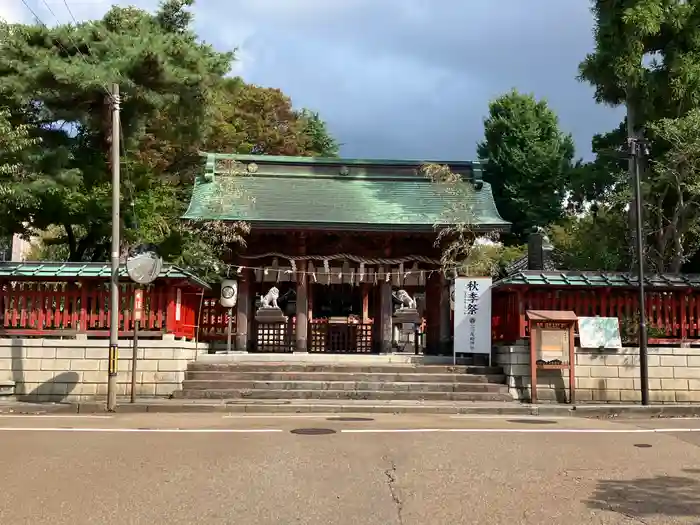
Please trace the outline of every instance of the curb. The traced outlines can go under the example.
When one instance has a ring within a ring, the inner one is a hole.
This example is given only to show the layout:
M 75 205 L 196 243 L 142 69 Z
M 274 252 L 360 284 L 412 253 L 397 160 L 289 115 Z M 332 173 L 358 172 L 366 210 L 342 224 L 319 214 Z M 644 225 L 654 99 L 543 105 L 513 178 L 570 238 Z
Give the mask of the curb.
M 119 404 L 114 412 L 119 414 L 158 413 L 206 413 L 237 414 L 344 413 L 359 413 L 459 415 L 570 417 L 609 419 L 613 418 L 626 419 L 681 418 L 700 417 L 700 405 L 587 405 L 570 406 L 566 405 L 532 405 L 504 404 L 504 406 L 463 406 L 411 405 L 399 406 L 389 405 L 317 404 L 252 404 L 194 403 L 143 402 L 133 404 L 127 403 Z M 0 414 L 30 415 L 55 414 L 106 414 L 106 403 L 94 402 L 85 402 L 72 404 L 50 404 L 14 403 L 0 404 Z

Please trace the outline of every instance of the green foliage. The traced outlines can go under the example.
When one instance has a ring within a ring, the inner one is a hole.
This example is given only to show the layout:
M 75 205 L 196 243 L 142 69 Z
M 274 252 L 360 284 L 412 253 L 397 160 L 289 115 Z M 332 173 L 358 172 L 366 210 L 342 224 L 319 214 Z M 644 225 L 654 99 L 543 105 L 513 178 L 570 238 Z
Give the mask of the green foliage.
M 159 115 L 167 115 L 170 122 L 169 136 L 184 141 L 201 138 L 209 91 L 228 70 L 232 54 L 215 52 L 210 46 L 197 43 L 194 33 L 181 25 L 190 18 L 183 14 L 179 19 L 181 23 L 164 24 L 164 19 L 175 20 L 183 7 L 191 3 L 169 0 L 162 5 L 163 12 L 155 15 L 132 8 L 113 7 L 102 20 L 50 28 L 37 25 L 13 25 L 0 28 L 3 44 L 0 48 L 0 103 L 7 105 L 23 126 L 28 126 L 42 141 L 32 165 L 32 174 L 21 180 L 15 177 L 5 183 L 14 187 L 14 194 L 27 197 L 31 206 L 14 204 L 15 223 L 27 223 L 37 231 L 59 224 L 64 230 L 71 260 L 104 260 L 108 252 L 110 229 L 110 196 L 109 151 L 111 127 L 107 90 L 113 81 L 120 84 L 123 98 L 121 116 L 125 146 L 130 147 L 138 143 L 151 119 Z M 136 179 L 134 191 L 144 182 Z
M 526 252 L 526 246 L 504 246 L 498 241 L 498 234 L 481 235 L 473 229 L 474 215 L 468 205 L 471 200 L 470 195 L 474 190 L 471 184 L 465 183 L 460 174 L 452 172 L 448 165 L 426 164 L 421 167 L 422 174 L 433 183 L 440 186 L 442 191 L 458 197 L 455 205 L 445 210 L 439 220 L 434 226 L 438 232 L 435 245 L 441 249 L 441 268 L 448 275 L 454 274 L 468 276 L 499 276 L 507 266 Z
M 650 236 L 650 248 L 649 259 L 657 271 L 679 272 L 683 264 L 700 249 L 700 109 L 693 109 L 682 117 L 662 119 L 650 125 L 649 131 L 661 153 L 654 156 L 651 162 L 651 175 L 646 182 L 644 190 Z
M 475 243 L 461 266 L 458 270 L 458 274 L 464 276 L 490 276 L 496 278 L 504 275 L 507 267 L 514 262 L 524 256 L 527 252 L 527 245 L 504 246 L 501 242 L 489 242 L 488 238 L 479 242 Z
M 34 201 L 21 182 L 27 180 L 31 175 L 28 164 L 30 149 L 39 143 L 39 139 L 30 135 L 31 128 L 24 124 L 14 124 L 10 110 L 0 108 L 0 215 L 3 219 L 0 223 L 0 235 L 7 237 L 15 233 L 26 233 L 24 224 L 19 220 L 32 208 Z
M 512 223 L 511 233 L 503 237 L 510 243 L 522 243 L 534 226 L 545 226 L 562 217 L 562 203 L 566 195 L 574 150 L 572 138 L 560 131 L 557 117 L 544 101 L 538 101 L 531 95 L 523 95 L 514 90 L 492 102 L 489 107 L 489 115 L 485 122 L 485 139 L 478 146 L 478 156 L 485 164 L 484 177 L 492 186 L 497 207 L 502 217 Z
M 306 147 L 308 156 L 331 157 L 337 157 L 339 154 L 339 144 L 329 133 L 326 123 L 320 117 L 318 113 L 307 109 L 303 109 L 296 114 L 301 122 L 302 134 L 306 139 Z
M 627 247 L 623 242 L 626 225 L 624 212 L 619 209 L 609 207 L 605 207 L 594 212 L 589 212 L 582 216 L 571 216 L 548 228 L 548 234 L 554 249 L 554 261 L 557 267 L 569 270 L 588 271 L 622 271 L 627 270 L 629 254 Z
M 41 25 L 0 24 L 0 108 L 8 108 L 0 116 L 0 234 L 39 235 L 43 240 L 35 255 L 73 260 L 107 260 L 111 233 L 111 183 L 110 170 L 111 120 L 108 91 L 115 82 L 121 89 L 122 189 L 122 252 L 131 243 L 146 241 L 158 244 L 167 260 L 210 274 L 221 271 L 222 259 L 234 245 L 244 243 L 247 224 L 184 223 L 179 219 L 188 203 L 195 174 L 201 167 L 200 150 L 279 155 L 334 155 L 338 147 L 317 114 L 294 110 L 288 97 L 276 90 L 246 84 L 239 79 L 226 78 L 234 54 L 218 52 L 198 39 L 192 28 L 191 0 L 165 0 L 155 14 L 134 8 L 113 7 L 101 20 L 49 28 Z M 224 191 L 235 191 L 237 173 L 232 172 Z
M 628 193 L 627 178 L 628 163 L 627 140 L 624 121 L 618 128 L 608 133 L 595 135 L 592 140 L 592 148 L 595 158 L 592 162 L 577 162 L 573 168 L 570 176 L 569 211 L 583 212 L 586 205 L 603 205 L 611 200 L 615 200 L 620 192 Z
M 293 108 L 291 99 L 278 89 L 261 87 L 243 82 L 240 78 L 223 79 L 216 91 L 211 118 L 211 133 L 204 145 L 204 150 L 228 153 L 303 156 L 336 156 L 338 151 L 337 143 L 329 134 L 325 124 L 316 113 L 305 110 L 298 111 Z
M 648 248 L 647 263 L 656 271 L 680 271 L 682 264 L 698 250 L 697 222 L 694 172 L 697 125 L 697 110 L 700 106 L 700 6 L 695 2 L 679 2 L 675 0 L 595 0 L 593 9 L 596 19 L 596 48 L 580 65 L 580 78 L 595 86 L 597 101 L 612 105 L 627 104 L 631 134 L 639 137 L 645 135 L 651 146 L 651 158 L 641 164 L 644 202 L 643 214 Z M 607 140 L 606 148 L 600 148 L 595 162 L 585 168 L 578 182 L 576 201 L 604 201 L 626 197 L 631 203 L 632 195 L 628 179 L 624 177 L 627 125 L 626 121 L 619 129 L 603 137 L 597 137 L 600 143 Z M 619 240 L 631 237 L 634 232 L 635 222 L 628 219 L 627 229 Z

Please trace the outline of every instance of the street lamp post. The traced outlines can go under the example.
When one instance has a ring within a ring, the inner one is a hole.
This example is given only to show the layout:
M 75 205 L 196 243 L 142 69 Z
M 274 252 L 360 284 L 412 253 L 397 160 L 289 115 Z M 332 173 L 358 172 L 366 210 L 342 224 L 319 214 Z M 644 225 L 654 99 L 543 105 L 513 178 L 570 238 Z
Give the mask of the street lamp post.
M 639 349 L 641 401 L 643 405 L 649 405 L 648 353 L 647 346 L 647 333 L 645 303 L 644 266 L 644 248 L 642 209 L 642 199 L 640 175 L 640 160 L 648 154 L 647 144 L 642 140 L 637 138 L 629 138 L 628 142 L 632 161 L 634 165 L 634 185 L 636 217 L 636 251 L 638 268 L 639 298 Z

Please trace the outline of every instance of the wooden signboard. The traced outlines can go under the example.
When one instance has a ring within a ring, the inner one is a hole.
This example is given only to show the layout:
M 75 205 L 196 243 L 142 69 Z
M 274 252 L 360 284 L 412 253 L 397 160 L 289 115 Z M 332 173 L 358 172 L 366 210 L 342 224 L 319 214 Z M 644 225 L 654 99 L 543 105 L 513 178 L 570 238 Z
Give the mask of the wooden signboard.
M 571 404 L 575 404 L 575 364 L 574 331 L 577 320 L 576 314 L 571 311 L 553 311 L 531 310 L 526 312 L 526 316 L 529 322 L 530 344 L 531 390 L 531 400 L 533 404 L 537 403 L 537 376 L 538 370 L 569 370 L 569 400 Z

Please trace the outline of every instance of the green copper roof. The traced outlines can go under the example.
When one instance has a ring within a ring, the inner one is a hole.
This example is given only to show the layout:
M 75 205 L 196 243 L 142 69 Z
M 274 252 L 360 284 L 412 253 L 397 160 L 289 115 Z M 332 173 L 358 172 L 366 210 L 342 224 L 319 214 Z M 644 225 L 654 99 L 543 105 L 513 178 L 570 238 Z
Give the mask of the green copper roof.
M 336 229 L 412 231 L 417 230 L 432 230 L 434 223 L 469 222 L 477 229 L 507 229 L 509 225 L 497 212 L 490 185 L 483 182 L 480 163 L 467 162 L 435 162 L 448 165 L 466 181 L 456 192 L 429 181 L 419 171 L 420 166 L 432 161 L 365 160 L 239 155 L 206 154 L 206 170 L 196 181 L 189 207 L 183 218 L 188 219 L 247 221 L 253 225 L 267 228 L 286 227 Z
M 27 280 L 35 278 L 52 279 L 86 279 L 93 278 L 108 279 L 111 274 L 110 263 L 77 263 L 55 262 L 0 262 L 0 278 L 14 278 L 20 280 Z M 197 287 L 209 288 L 208 284 L 190 272 L 173 265 L 164 265 L 158 279 L 169 279 L 186 280 Z M 128 279 L 126 269 L 123 264 L 120 268 L 120 278 Z
M 522 271 L 505 278 L 495 283 L 494 287 L 544 286 L 553 287 L 579 287 L 584 288 L 597 287 L 638 288 L 640 282 L 636 276 L 626 273 L 590 272 L 556 272 Z M 686 274 L 682 275 L 662 274 L 645 275 L 645 287 L 658 290 L 663 289 L 668 290 L 677 289 L 700 288 L 700 275 Z

